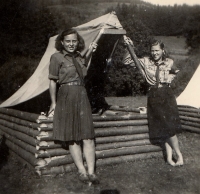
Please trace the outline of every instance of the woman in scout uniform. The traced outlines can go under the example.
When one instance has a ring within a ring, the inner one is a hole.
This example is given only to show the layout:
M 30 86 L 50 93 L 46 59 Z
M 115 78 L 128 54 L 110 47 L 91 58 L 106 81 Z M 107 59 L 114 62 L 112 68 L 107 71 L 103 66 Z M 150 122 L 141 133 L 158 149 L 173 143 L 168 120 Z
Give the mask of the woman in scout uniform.
M 51 101 L 52 102 L 50 107 L 49 114 L 54 110 L 53 127 L 53 134 L 54 140 L 57 140 L 61 142 L 67 142 L 69 146 L 69 150 L 76 166 L 77 166 L 80 180 L 86 183 L 88 182 L 99 183 L 99 180 L 94 172 L 95 162 L 94 128 L 93 127 L 92 114 L 90 105 L 84 85 L 84 78 L 87 74 L 86 61 L 81 55 L 80 53 L 85 47 L 84 41 L 80 35 L 73 28 L 62 32 L 60 36 L 57 39 L 57 48 L 60 52 L 53 54 L 50 61 L 49 72 L 50 85 L 49 86 Z M 83 151 L 88 167 L 88 171 L 84 168 L 83 162 L 81 144 L 83 144 Z M 90 47 L 92 47 L 94 52 L 97 46 L 95 43 L 91 43 Z
M 147 110 L 149 130 L 150 140 L 164 145 L 166 152 L 168 165 L 177 166 L 183 165 L 183 159 L 182 154 L 180 151 L 178 140 L 176 134 L 181 132 L 181 126 L 178 111 L 176 100 L 172 90 L 170 86 L 171 82 L 177 74 L 179 70 L 174 67 L 173 60 L 167 57 L 165 52 L 164 45 L 161 41 L 155 40 L 150 44 L 150 57 L 137 58 L 132 48 L 132 53 L 133 51 L 132 57 L 135 65 L 139 67 L 142 71 L 147 81 L 150 85 L 150 89 L 148 95 L 147 106 Z M 173 161 L 172 154 L 173 149 L 177 155 L 177 162 Z M 133 45 L 132 41 L 128 38 L 124 40 L 126 45 Z M 127 62 L 129 60 L 127 56 L 126 58 Z

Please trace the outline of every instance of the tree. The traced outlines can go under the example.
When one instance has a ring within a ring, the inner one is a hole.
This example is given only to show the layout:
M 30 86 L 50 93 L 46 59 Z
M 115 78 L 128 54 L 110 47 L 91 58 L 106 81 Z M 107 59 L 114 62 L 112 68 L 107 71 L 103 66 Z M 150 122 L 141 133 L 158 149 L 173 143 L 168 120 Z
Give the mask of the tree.
M 193 49 L 198 49 L 200 46 L 200 22 L 199 24 L 200 18 L 200 10 L 198 14 L 193 14 L 192 16 L 188 17 L 184 25 L 184 31 L 187 42 L 187 45 Z
M 49 9 L 42 6 L 38 6 L 34 1 L 30 0 L 21 0 L 20 2 L 16 0 L 6 0 L 8 1 L 3 1 L 3 5 L 1 6 L 0 15 L 1 20 L 0 21 L 0 34 L 2 38 L 0 40 L 1 48 L 0 57 L 1 65 L 7 60 L 14 56 L 27 56 L 36 57 L 41 56 L 44 52 L 48 42 L 48 38 L 58 33 L 58 29 L 56 21 L 56 17 L 50 13 Z

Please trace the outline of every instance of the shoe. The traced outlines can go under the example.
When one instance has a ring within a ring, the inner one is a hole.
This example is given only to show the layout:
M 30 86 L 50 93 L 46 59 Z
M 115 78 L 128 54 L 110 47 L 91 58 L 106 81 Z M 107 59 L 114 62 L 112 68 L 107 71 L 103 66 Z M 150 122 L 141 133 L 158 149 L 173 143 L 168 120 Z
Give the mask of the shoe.
M 88 174 L 89 180 L 94 184 L 99 184 L 100 182 L 97 176 L 95 175 L 97 174 Z
M 84 183 L 89 183 L 90 181 L 88 175 L 89 174 L 83 173 L 79 173 L 78 176 L 79 180 Z

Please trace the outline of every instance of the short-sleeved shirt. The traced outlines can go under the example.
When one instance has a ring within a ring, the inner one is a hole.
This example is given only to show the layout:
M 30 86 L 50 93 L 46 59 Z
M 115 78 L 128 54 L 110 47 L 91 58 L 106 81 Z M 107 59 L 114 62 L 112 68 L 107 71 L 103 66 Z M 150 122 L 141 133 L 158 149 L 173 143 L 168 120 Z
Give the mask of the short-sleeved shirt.
M 77 81 L 81 81 L 75 66 L 73 63 L 72 56 L 69 54 L 64 50 L 63 51 L 56 53 L 55 53 L 51 56 L 49 68 L 49 79 L 57 80 L 59 84 L 62 84 Z M 78 55 L 75 57 L 77 61 L 82 69 L 83 75 L 85 77 L 87 73 L 87 69 L 85 65 L 85 59 L 80 55 Z
M 159 83 L 170 83 L 171 79 L 170 78 L 169 80 L 170 76 L 174 76 L 179 70 L 174 66 L 173 60 L 169 58 L 165 58 L 164 60 L 159 63 Z M 148 57 L 143 57 L 145 58 L 140 58 L 139 60 L 144 70 L 147 82 L 151 85 L 155 85 L 156 83 L 156 74 L 157 64 L 156 66 L 155 61 L 152 60 Z

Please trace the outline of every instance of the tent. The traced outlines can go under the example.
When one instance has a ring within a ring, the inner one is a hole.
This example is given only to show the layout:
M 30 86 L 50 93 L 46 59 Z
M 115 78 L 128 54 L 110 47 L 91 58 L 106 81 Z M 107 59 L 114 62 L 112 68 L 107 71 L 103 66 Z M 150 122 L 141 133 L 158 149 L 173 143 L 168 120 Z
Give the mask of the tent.
M 45 53 L 42 58 L 37 68 L 33 74 L 21 88 L 9 98 L 0 105 L 0 107 L 9 107 L 17 105 L 29 100 L 39 95 L 45 91 L 48 90 L 49 84 L 48 75 L 48 71 L 49 63 L 51 55 L 58 51 L 56 50 L 55 45 L 55 41 L 57 36 L 55 36 L 50 38 L 48 46 Z M 85 42 L 85 49 L 81 52 L 82 56 L 86 55 L 90 52 L 88 48 L 91 42 L 98 42 L 103 34 L 115 34 L 122 35 L 126 34 L 126 32 L 122 27 L 114 11 L 110 13 L 102 16 L 89 22 L 79 26 L 75 27 L 74 27 L 83 38 Z
M 199 86 L 200 80 L 200 64 L 192 77 L 190 81 L 183 92 L 178 96 L 177 100 L 177 104 L 180 105 L 191 106 L 196 108 L 200 108 L 200 84 Z

